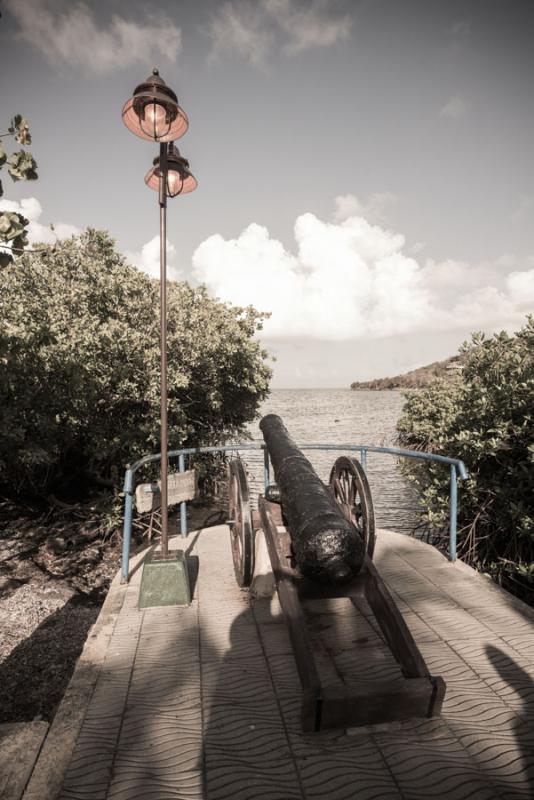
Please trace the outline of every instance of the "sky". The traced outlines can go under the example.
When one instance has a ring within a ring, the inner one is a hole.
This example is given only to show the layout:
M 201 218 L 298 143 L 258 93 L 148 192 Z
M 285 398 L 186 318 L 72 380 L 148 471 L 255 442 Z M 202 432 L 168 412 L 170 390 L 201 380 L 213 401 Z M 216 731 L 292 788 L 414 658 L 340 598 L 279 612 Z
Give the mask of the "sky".
M 453 354 L 472 331 L 518 330 L 534 307 L 534 2 L 527 0 L 230 0 L 188 2 L 4 0 L 0 4 L 0 90 L 3 132 L 16 112 L 30 120 L 39 181 L 13 184 L 6 176 L 0 209 L 21 210 L 30 221 L 32 243 L 72 235 L 88 226 L 108 230 L 129 262 L 156 277 L 159 270 L 158 197 L 143 181 L 158 147 L 131 134 L 121 122 L 121 107 L 155 66 L 175 92 L 190 121 L 189 130 L 177 143 L 198 181 L 198 190 L 168 203 L 168 252 L 171 278 L 205 284 L 212 296 L 270 313 L 260 337 L 275 359 L 272 387 L 347 387 L 353 381 L 396 374 Z

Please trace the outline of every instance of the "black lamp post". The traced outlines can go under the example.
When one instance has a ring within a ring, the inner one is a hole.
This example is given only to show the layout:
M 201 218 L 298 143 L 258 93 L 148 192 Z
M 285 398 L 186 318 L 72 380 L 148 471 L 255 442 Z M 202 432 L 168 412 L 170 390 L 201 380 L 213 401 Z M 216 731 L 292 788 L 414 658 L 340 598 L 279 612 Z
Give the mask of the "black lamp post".
M 188 128 L 188 117 L 180 106 L 176 95 L 160 76 L 158 70 L 154 69 L 152 75 L 136 88 L 133 95 L 125 104 L 122 111 L 122 118 L 128 129 L 141 138 L 160 143 L 160 152 L 144 179 L 147 186 L 158 191 L 160 212 L 160 341 L 161 363 L 161 515 L 162 521 L 161 558 L 168 559 L 168 490 L 167 353 L 167 286 L 166 263 L 166 216 L 167 198 L 190 192 L 196 188 L 197 182 L 189 170 L 189 163 L 174 146 L 173 142 L 185 134 Z

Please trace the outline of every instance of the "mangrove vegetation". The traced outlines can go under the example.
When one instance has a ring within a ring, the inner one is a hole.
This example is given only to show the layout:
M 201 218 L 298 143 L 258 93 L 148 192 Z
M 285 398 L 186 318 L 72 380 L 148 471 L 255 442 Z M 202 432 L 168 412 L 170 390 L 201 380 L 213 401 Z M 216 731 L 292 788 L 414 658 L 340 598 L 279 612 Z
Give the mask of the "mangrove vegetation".
M 464 459 L 470 478 L 459 486 L 459 556 L 532 604 L 534 593 L 534 318 L 529 316 L 524 327 L 514 335 L 503 332 L 487 337 L 479 332 L 461 348 L 460 357 L 463 368 L 455 373 L 454 379 L 437 379 L 423 390 L 408 392 L 403 415 L 398 423 L 399 438 L 403 446 Z M 409 461 L 402 467 L 420 492 L 423 522 L 434 536 L 448 529 L 448 471 L 434 463 Z

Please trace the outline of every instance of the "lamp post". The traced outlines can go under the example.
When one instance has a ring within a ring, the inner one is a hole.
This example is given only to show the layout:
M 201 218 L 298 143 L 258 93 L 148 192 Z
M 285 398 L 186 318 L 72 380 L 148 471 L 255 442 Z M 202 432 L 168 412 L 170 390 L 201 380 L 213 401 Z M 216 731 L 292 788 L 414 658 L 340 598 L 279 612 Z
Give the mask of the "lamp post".
M 185 134 L 189 124 L 187 116 L 180 106 L 176 95 L 160 76 L 158 70 L 154 69 L 152 75 L 136 88 L 132 96 L 124 105 L 122 112 L 123 121 L 130 131 L 141 138 L 160 143 L 160 156 L 154 159 L 153 166 L 144 178 L 147 186 L 158 192 L 160 213 L 160 340 L 161 374 L 160 414 L 161 424 L 161 517 L 162 521 L 161 544 L 161 559 L 169 558 L 168 541 L 168 422 L 167 418 L 168 400 L 167 375 L 167 281 L 166 258 L 166 218 L 167 198 L 191 192 L 197 187 L 197 181 L 189 170 L 189 164 L 174 145 L 174 141 Z

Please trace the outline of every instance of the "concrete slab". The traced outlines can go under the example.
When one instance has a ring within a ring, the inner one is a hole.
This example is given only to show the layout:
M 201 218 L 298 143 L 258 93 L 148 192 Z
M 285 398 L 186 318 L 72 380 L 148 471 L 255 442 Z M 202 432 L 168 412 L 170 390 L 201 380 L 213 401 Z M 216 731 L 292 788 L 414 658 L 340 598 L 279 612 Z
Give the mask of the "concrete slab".
M 397 534 L 379 531 L 376 559 L 432 671 L 443 676 L 449 685 L 440 719 L 416 719 L 383 726 L 305 734 L 301 731 L 299 681 L 277 598 L 254 599 L 234 581 L 228 528 L 219 526 L 188 537 L 199 566 L 191 606 L 138 609 L 139 571 L 127 588 L 115 583 L 43 748 L 24 800 L 138 799 L 279 800 L 298 798 L 408 800 L 489 800 L 534 797 L 534 612 L 464 565 L 453 565 L 430 546 Z M 322 680 L 333 684 L 397 679 L 398 671 L 364 602 L 353 604 L 343 599 L 307 602 L 306 611 Z M 59 752 L 53 776 L 49 761 L 53 749 Z
M 190 586 L 186 559 L 182 550 L 170 550 L 168 556 L 165 560 L 158 560 L 155 552 L 151 552 L 144 561 L 139 597 L 139 608 L 142 609 L 165 606 L 186 605 L 190 604 Z

